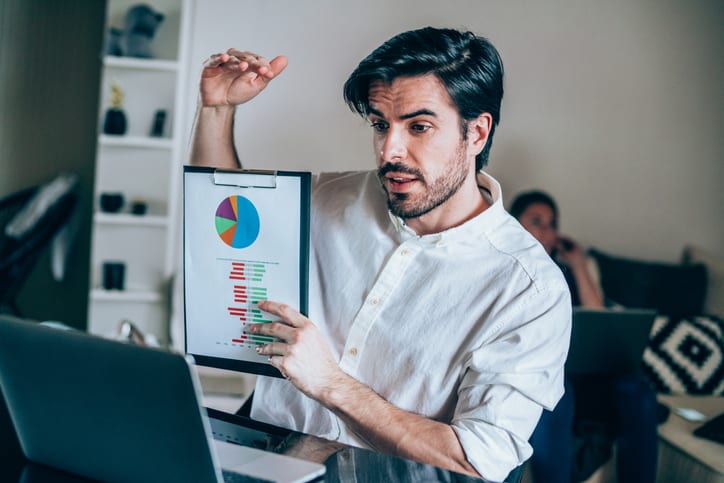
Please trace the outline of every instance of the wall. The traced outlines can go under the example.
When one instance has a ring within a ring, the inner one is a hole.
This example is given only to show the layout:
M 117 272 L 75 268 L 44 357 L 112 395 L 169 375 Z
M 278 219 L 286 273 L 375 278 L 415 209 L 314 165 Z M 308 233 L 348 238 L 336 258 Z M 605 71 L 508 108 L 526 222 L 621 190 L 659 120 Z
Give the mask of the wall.
M 417 0 L 346 2 L 331 0 L 274 0 L 209 0 L 195 3 L 188 97 L 194 100 L 201 63 L 210 54 L 233 46 L 271 56 L 283 53 L 291 58 L 289 68 L 262 96 L 245 106 L 237 117 L 238 145 L 246 166 L 317 170 L 367 169 L 373 166 L 369 128 L 348 111 L 341 99 L 341 86 L 358 61 L 383 41 L 402 30 L 430 25 L 468 28 L 490 38 L 499 49 L 506 67 L 506 94 L 488 171 L 502 181 L 506 202 L 519 190 L 535 187 L 548 190 L 559 199 L 563 231 L 609 252 L 658 260 L 678 260 L 684 244 L 693 242 L 724 258 L 724 225 L 722 221 L 724 164 L 720 138 L 724 117 L 723 102 L 724 68 L 724 3 L 718 0 L 610 0 L 487 1 L 473 0 Z M 194 106 L 191 102 L 186 121 L 190 129 Z
M 81 181 L 80 201 L 81 221 L 76 243 L 70 255 L 65 279 L 59 283 L 52 279 L 48 253 L 40 258 L 19 297 L 18 304 L 24 316 L 35 318 L 59 320 L 77 327 L 85 327 L 89 268 L 90 224 L 98 111 L 98 94 L 105 2 L 80 0 L 0 0 L 0 196 L 49 180 L 62 171 L 78 173 Z

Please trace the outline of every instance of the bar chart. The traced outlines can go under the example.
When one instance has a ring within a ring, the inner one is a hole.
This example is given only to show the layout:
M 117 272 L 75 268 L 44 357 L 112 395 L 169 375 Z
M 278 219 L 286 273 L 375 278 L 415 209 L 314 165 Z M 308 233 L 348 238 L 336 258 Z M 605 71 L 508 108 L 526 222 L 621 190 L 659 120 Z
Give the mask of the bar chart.
M 263 345 L 274 341 L 274 337 L 247 333 L 247 324 L 266 323 L 272 322 L 258 307 L 258 302 L 266 300 L 268 296 L 268 288 L 263 285 L 265 276 L 267 272 L 267 265 L 260 262 L 238 261 L 231 261 L 228 278 L 231 284 L 231 298 L 234 304 L 227 307 L 228 315 L 239 321 L 239 333 L 231 338 L 231 343 L 240 345 L 249 348 L 253 348 L 259 345 Z

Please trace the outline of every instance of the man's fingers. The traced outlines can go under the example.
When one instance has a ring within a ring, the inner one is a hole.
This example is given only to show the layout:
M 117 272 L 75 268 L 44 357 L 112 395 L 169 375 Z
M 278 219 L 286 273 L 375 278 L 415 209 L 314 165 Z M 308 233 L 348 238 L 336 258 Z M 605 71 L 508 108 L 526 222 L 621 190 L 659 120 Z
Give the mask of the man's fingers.
M 289 348 L 287 344 L 280 342 L 272 342 L 261 346 L 257 346 L 257 353 L 262 355 L 277 356 L 283 357 L 283 356 L 287 355 Z
M 245 59 L 252 59 L 256 57 L 258 57 L 258 55 L 252 52 L 248 51 L 241 51 L 237 49 L 231 48 L 229 48 L 226 53 L 226 54 L 239 58 L 240 60 Z
M 304 326 L 308 319 L 289 305 L 279 303 L 267 300 L 268 301 L 262 301 L 257 304 L 259 308 L 264 311 L 279 317 L 292 327 L 299 328 Z
M 241 51 L 234 49 L 229 49 L 226 54 L 232 58 L 236 58 L 241 62 L 245 62 L 249 64 L 256 67 L 268 67 L 268 62 L 264 57 L 249 51 Z
M 273 76 L 277 76 L 287 67 L 288 63 L 288 57 L 281 55 L 274 58 L 270 63 L 270 71 Z
M 268 360 L 271 365 L 280 371 L 281 375 L 286 379 L 290 379 L 290 378 L 289 374 L 287 374 L 282 366 L 283 362 L 283 357 L 281 356 L 270 356 Z
M 249 51 L 242 51 L 231 48 L 225 53 L 233 58 L 237 58 L 241 65 L 241 70 L 245 70 L 249 68 L 257 72 L 260 76 L 266 80 L 275 77 L 285 69 L 288 64 L 288 60 L 286 56 L 276 56 L 270 63 L 265 57 Z
M 214 54 L 204 61 L 203 68 L 211 68 L 218 67 L 221 63 L 225 62 L 224 57 L 228 58 L 228 54 Z
M 273 322 L 271 323 L 253 324 L 249 326 L 249 331 L 252 333 L 280 339 L 287 342 L 294 342 L 294 328 L 291 327 L 284 322 Z
M 227 63 L 238 63 L 238 59 L 235 58 L 225 53 L 211 55 L 204 63 L 202 68 L 214 68 L 219 67 Z

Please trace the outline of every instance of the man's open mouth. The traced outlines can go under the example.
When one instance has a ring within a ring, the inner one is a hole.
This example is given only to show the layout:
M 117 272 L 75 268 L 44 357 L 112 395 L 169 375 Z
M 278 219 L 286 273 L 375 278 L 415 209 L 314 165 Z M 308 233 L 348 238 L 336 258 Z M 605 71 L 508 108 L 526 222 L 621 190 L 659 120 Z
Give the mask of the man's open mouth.
M 389 184 L 390 188 L 394 191 L 404 191 L 412 186 L 418 179 L 417 177 L 409 176 L 401 176 L 394 173 L 388 173 L 385 177 Z

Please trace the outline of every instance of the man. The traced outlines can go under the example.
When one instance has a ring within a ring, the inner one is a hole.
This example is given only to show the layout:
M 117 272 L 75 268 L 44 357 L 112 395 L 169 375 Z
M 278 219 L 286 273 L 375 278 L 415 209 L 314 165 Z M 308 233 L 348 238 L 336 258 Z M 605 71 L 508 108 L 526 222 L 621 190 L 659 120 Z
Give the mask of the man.
M 570 330 L 570 300 L 564 279 L 537 242 L 503 209 L 499 183 L 480 170 L 486 161 L 501 108 L 503 67 L 496 49 L 486 40 L 468 32 L 426 28 L 394 36 L 362 61 L 344 85 L 346 103 L 371 123 L 378 171 L 319 175 L 314 183 L 312 196 L 310 318 L 272 300 L 258 304 L 261 309 L 280 317 L 284 322 L 249 326 L 251 331 L 280 339 L 259 349 L 288 380 L 259 378 L 255 392 L 252 418 L 494 480 L 501 480 L 532 453 L 527 441 L 544 407 L 551 409 L 563 392 L 563 370 Z M 287 60 L 283 55 L 269 61 L 252 53 L 232 50 L 208 58 L 201 78 L 201 97 L 192 149 L 192 162 L 229 168 L 240 166 L 233 144 L 234 107 L 252 99 L 286 68 Z

